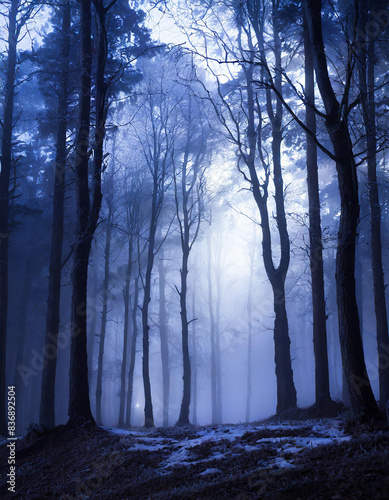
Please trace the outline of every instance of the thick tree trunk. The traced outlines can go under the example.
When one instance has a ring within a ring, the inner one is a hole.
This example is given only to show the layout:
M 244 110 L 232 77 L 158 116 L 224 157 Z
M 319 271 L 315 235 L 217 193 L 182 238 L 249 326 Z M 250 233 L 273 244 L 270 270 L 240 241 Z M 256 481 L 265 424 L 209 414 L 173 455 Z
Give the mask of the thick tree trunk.
M 17 33 L 16 20 L 19 4 L 19 0 L 12 0 L 9 13 L 8 26 L 8 53 L 6 65 L 6 80 L 3 92 L 4 102 L 4 114 L 2 128 L 1 166 L 0 177 L 0 435 L 7 435 L 6 416 L 6 352 L 7 330 L 8 294 L 8 257 L 9 235 L 9 223 L 8 219 L 9 207 L 9 186 L 12 156 L 13 111 L 14 107 L 15 74 L 16 70 L 17 40 Z
M 71 10 L 70 3 L 68 2 L 63 6 L 61 64 L 62 62 L 60 90 L 58 101 L 58 123 L 53 203 L 51 251 L 49 269 L 49 291 L 48 296 L 44 353 L 45 363 L 42 375 L 40 410 L 40 423 L 50 427 L 55 427 L 55 388 L 57 357 L 57 343 L 60 320 L 60 303 L 63 237 L 65 180 L 67 152 L 66 140 L 67 126 L 67 113 L 69 66 L 70 40 Z
M 123 293 L 124 303 L 124 318 L 123 341 L 123 350 L 121 372 L 120 406 L 119 411 L 119 427 L 123 427 L 125 423 L 125 412 L 126 390 L 127 357 L 128 353 L 128 340 L 130 328 L 130 286 L 132 271 L 133 236 L 132 233 L 129 237 L 128 248 L 128 253 L 125 288 Z
M 277 414 L 296 406 L 297 400 L 293 377 L 290 349 L 289 329 L 286 312 L 285 297 L 285 282 L 290 260 L 290 245 L 287 227 L 284 198 L 281 159 L 282 129 L 283 109 L 280 99 L 273 106 L 271 89 L 266 89 L 266 107 L 272 130 L 272 153 L 273 179 L 275 191 L 276 218 L 278 233 L 280 241 L 280 260 L 278 266 L 274 266 L 272 251 L 272 240 L 269 221 L 268 204 L 268 186 L 270 171 L 267 161 L 263 158 L 262 147 L 261 130 L 257 130 L 254 113 L 258 113 L 261 128 L 262 124 L 261 109 L 257 104 L 253 89 L 253 66 L 251 65 L 245 70 L 247 84 L 248 118 L 247 136 L 249 145 L 249 153 L 244 155 L 244 159 L 249 171 L 253 194 L 254 198 L 259 210 L 261 219 L 263 260 L 266 272 L 272 287 L 274 302 L 275 321 L 274 326 L 275 368 L 277 382 Z M 272 0 L 272 15 L 275 67 L 274 85 L 278 95 L 282 97 L 281 41 L 279 35 L 278 3 Z M 256 4 L 249 6 L 251 19 L 256 35 L 262 59 L 266 62 L 265 46 L 263 36 L 262 14 Z M 255 158 L 257 146 L 257 152 L 265 171 L 265 183 L 261 185 L 256 171 Z
M 328 360 L 326 319 L 327 321 L 324 285 L 323 254 L 318 173 L 317 154 L 317 147 L 311 135 L 306 133 L 307 147 L 306 155 L 307 167 L 307 178 L 309 209 L 310 263 L 311 277 L 311 285 L 313 316 L 313 336 L 315 363 L 315 395 L 316 405 L 319 410 L 323 410 L 330 399 Z M 316 134 L 316 116 L 314 108 L 315 101 L 314 82 L 314 69 L 312 53 L 307 24 L 304 18 L 304 44 L 305 66 L 305 95 L 307 102 L 305 109 L 306 115 L 306 125 L 312 134 Z
M 162 373 L 163 395 L 163 426 L 166 427 L 169 425 L 169 404 L 170 382 L 169 357 L 167 327 L 166 300 L 165 294 L 166 280 L 166 272 L 163 259 L 163 254 L 161 253 L 158 266 L 159 274 L 159 327 L 160 331 L 161 353 Z
M 91 67 L 92 59 L 91 36 L 91 0 L 82 0 L 80 4 L 81 40 L 81 56 L 82 60 L 81 79 L 81 85 L 79 97 L 79 120 L 76 141 L 75 180 L 77 211 L 76 234 L 76 241 L 74 247 L 74 258 L 72 274 L 71 333 L 69 383 L 69 425 L 77 425 L 82 422 L 87 421 L 95 424 L 90 407 L 88 377 L 87 352 L 86 345 L 87 341 L 86 314 L 88 265 L 91 243 L 96 225 L 101 199 L 98 187 L 98 178 L 94 180 L 93 221 L 91 218 L 88 179 L 89 139 L 90 121 Z
M 306 18 L 308 24 L 317 80 L 320 92 L 326 111 L 326 124 L 333 147 L 336 164 L 341 202 L 341 211 L 338 236 L 338 246 L 336 260 L 336 277 L 340 343 L 341 347 L 343 366 L 347 380 L 352 410 L 363 419 L 378 415 L 378 409 L 366 370 L 360 328 L 355 286 L 355 254 L 356 232 L 359 215 L 359 208 L 357 176 L 350 136 L 346 120 L 347 113 L 343 113 L 337 100 L 329 78 L 322 34 L 321 17 L 321 3 L 314 0 L 306 0 Z
M 112 226 L 112 213 L 110 208 L 107 220 L 107 225 L 104 258 L 104 274 L 102 296 L 103 307 L 102 309 L 101 326 L 99 342 L 99 348 L 96 387 L 96 421 L 100 426 L 102 423 L 102 391 L 103 375 L 104 353 L 106 333 L 107 317 L 108 312 L 109 282 L 110 251 L 111 246 Z
M 135 278 L 134 291 L 134 298 L 132 308 L 132 332 L 131 345 L 130 362 L 128 380 L 127 408 L 126 417 L 126 426 L 131 427 L 132 404 L 133 394 L 133 386 L 135 365 L 136 355 L 136 347 L 138 328 L 137 319 L 139 288 L 139 275 Z
M 369 0 L 359 4 L 360 14 L 360 33 L 366 33 L 366 37 L 358 54 L 359 70 L 359 85 L 361 94 L 362 108 L 365 129 L 368 157 L 367 161 L 368 171 L 368 189 L 370 209 L 371 233 L 371 250 L 374 293 L 374 298 L 378 355 L 379 363 L 378 367 L 379 379 L 379 401 L 384 406 L 389 399 L 389 351 L 388 322 L 385 293 L 385 289 L 382 254 L 381 219 L 381 209 L 379 199 L 377 176 L 377 165 L 376 152 L 377 148 L 376 129 L 375 82 L 375 39 L 370 35 L 366 27 L 369 18 L 368 14 L 374 10 L 374 1 Z

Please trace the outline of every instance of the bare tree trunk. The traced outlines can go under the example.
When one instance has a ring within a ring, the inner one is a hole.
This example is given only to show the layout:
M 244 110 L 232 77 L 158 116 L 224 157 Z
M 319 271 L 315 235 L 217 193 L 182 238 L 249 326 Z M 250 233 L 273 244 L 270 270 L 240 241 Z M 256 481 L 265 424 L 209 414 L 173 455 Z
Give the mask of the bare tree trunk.
M 358 55 L 359 67 L 359 85 L 361 94 L 362 108 L 366 137 L 368 157 L 367 161 L 368 171 L 368 180 L 371 228 L 371 238 L 372 264 L 377 343 L 379 364 L 378 368 L 379 376 L 379 401 L 384 406 L 389 399 L 389 349 L 388 322 L 385 293 L 385 288 L 382 255 L 381 216 L 377 177 L 377 163 L 376 152 L 377 148 L 376 127 L 375 82 L 375 39 L 366 27 L 370 13 L 374 11 L 374 0 L 369 0 L 358 4 L 360 12 L 360 33 L 365 33 L 366 38 Z
M 127 404 L 126 421 L 126 426 L 131 428 L 132 401 L 133 397 L 133 387 L 134 373 L 136 357 L 136 346 L 138 329 L 137 318 L 139 290 L 139 274 L 135 277 L 134 294 L 134 298 L 132 308 L 132 331 L 131 348 L 128 384 Z
M 110 255 L 112 228 L 112 211 L 109 209 L 108 217 L 106 221 L 107 225 L 104 258 L 104 275 L 102 295 L 103 309 L 102 308 L 101 326 L 99 344 L 98 366 L 97 371 L 96 394 L 96 420 L 98 424 L 102 425 L 102 391 L 103 369 L 103 364 L 106 330 L 108 308 L 109 286 L 109 277 Z
M 276 218 L 281 254 L 278 266 L 274 266 L 272 250 L 272 238 L 270 229 L 268 207 L 268 185 L 270 174 L 268 162 L 264 159 L 262 149 L 262 112 L 253 91 L 253 65 L 249 65 L 245 70 L 247 84 L 248 116 L 247 136 L 249 144 L 249 154 L 244 154 L 244 160 L 248 168 L 254 198 L 259 210 L 261 219 L 263 260 L 266 272 L 272 287 L 275 317 L 274 328 L 275 368 L 277 383 L 277 413 L 296 407 L 297 401 L 296 391 L 294 383 L 290 350 L 290 341 L 285 299 L 285 282 L 290 260 L 290 244 L 287 227 L 285 208 L 281 162 L 281 155 L 283 108 L 279 99 L 274 106 L 272 100 L 272 93 L 270 89 L 266 89 L 266 106 L 272 132 L 272 152 L 273 180 L 275 191 Z M 273 30 L 275 67 L 274 88 L 278 95 L 282 97 L 281 43 L 279 35 L 279 26 L 278 9 L 275 0 L 272 0 L 272 20 Z M 258 4 L 249 4 L 249 15 L 255 31 L 263 63 L 267 66 L 263 36 L 264 22 Z M 265 173 L 265 183 L 261 183 L 256 172 L 255 159 L 256 148 Z M 258 131 L 255 121 L 255 113 L 258 113 L 259 123 Z
M 217 261 L 216 266 L 215 300 L 216 304 L 215 311 L 215 353 L 216 375 L 216 392 L 217 414 L 217 421 L 222 424 L 222 390 L 221 367 L 221 351 L 220 340 L 221 298 L 222 294 L 221 281 L 222 276 L 221 261 L 221 254 L 222 242 L 221 233 L 219 232 L 218 236 L 216 256 Z
M 170 384 L 169 361 L 168 341 L 167 330 L 166 299 L 165 295 L 166 277 L 166 271 L 163 259 L 163 253 L 161 253 L 159 260 L 159 264 L 158 268 L 159 272 L 159 323 L 161 347 L 162 376 L 163 390 L 163 426 L 166 427 L 169 425 L 169 400 Z
M 90 117 L 91 69 L 92 58 L 91 37 L 91 0 L 85 0 L 80 3 L 81 39 L 81 56 L 82 60 L 81 83 L 79 98 L 79 120 L 76 141 L 75 179 L 77 210 L 76 241 L 74 248 L 74 258 L 72 274 L 71 330 L 70 362 L 69 379 L 69 425 L 77 425 L 82 422 L 87 421 L 95 424 L 90 407 L 86 339 L 87 341 L 86 314 L 88 265 L 91 244 L 101 203 L 101 183 L 98 187 L 99 178 L 98 173 L 94 180 L 94 192 L 93 215 L 91 219 L 88 179 L 88 173 Z
M 143 347 L 142 370 L 144 390 L 145 400 L 145 406 L 144 410 L 145 416 L 145 428 L 154 427 L 152 400 L 150 378 L 149 355 L 149 306 L 151 299 L 151 278 L 154 261 L 154 256 L 155 240 L 157 224 L 157 178 L 154 176 L 154 184 L 152 200 L 151 218 L 148 241 L 148 250 L 144 290 L 143 304 L 141 309 L 142 313 Z
M 180 298 L 180 308 L 182 335 L 183 372 L 183 396 L 179 418 L 176 425 L 178 426 L 189 425 L 189 415 L 191 391 L 191 371 L 189 349 L 189 335 L 187 311 L 187 280 L 188 270 L 189 246 L 189 227 L 187 217 L 184 209 L 184 224 L 186 228 L 183 235 L 184 239 L 182 259 L 181 276 L 181 286 L 179 294 Z
M 313 336 L 315 363 L 315 395 L 316 405 L 319 411 L 323 411 L 330 400 L 326 320 L 327 321 L 324 285 L 323 254 L 318 173 L 317 154 L 317 147 L 311 135 L 306 133 L 307 147 L 306 155 L 307 167 L 307 178 L 309 209 L 310 262 L 313 317 Z M 304 17 L 304 45 L 305 67 L 305 95 L 307 102 L 305 109 L 306 115 L 306 127 L 316 136 L 316 114 L 314 108 L 315 101 L 314 80 L 314 67 L 311 46 L 307 24 Z
M 16 20 L 19 4 L 19 0 L 12 0 L 9 12 L 8 25 L 8 53 L 6 65 L 6 80 L 3 92 L 4 100 L 4 114 L 2 126 L 2 137 L 0 183 L 0 435 L 7 435 L 6 416 L 6 351 L 7 329 L 8 295 L 8 257 L 9 235 L 9 223 L 8 219 L 9 207 L 9 186 L 12 156 L 13 115 L 17 46 L 17 33 Z
M 212 258 L 211 235 L 209 233 L 207 237 L 208 251 L 208 259 L 207 257 L 208 270 L 207 274 L 208 278 L 208 301 L 210 320 L 210 329 L 211 351 L 211 396 L 212 418 L 212 423 L 214 424 L 221 423 L 218 421 L 217 402 L 217 393 L 216 370 L 216 353 L 215 330 L 214 307 L 213 302 L 214 300 L 212 282 Z
M 358 186 L 356 169 L 347 121 L 348 110 L 342 110 L 333 90 L 329 76 L 322 35 L 321 16 L 321 4 L 313 0 L 306 0 L 306 16 L 310 37 L 318 86 L 326 111 L 326 124 L 333 147 L 336 164 L 341 202 L 341 211 L 338 236 L 338 247 L 336 261 L 336 277 L 339 324 L 339 333 L 343 364 L 348 386 L 352 408 L 362 419 L 378 416 L 378 409 L 366 370 L 360 328 L 355 286 L 355 252 L 356 232 L 359 214 Z M 347 97 L 341 104 L 347 106 Z M 350 67 L 347 77 L 351 78 Z
M 193 422 L 194 426 L 198 424 L 197 410 L 198 398 L 198 384 L 197 349 L 197 339 L 196 324 L 197 320 L 196 315 L 196 293 L 195 280 L 193 284 L 192 309 L 193 324 L 192 329 L 192 369 L 193 375 L 192 379 L 193 389 L 192 408 Z
M 128 255 L 126 273 L 126 281 L 123 295 L 124 301 L 124 318 L 123 341 L 123 351 L 121 371 L 120 407 L 119 410 L 119 427 L 123 427 L 125 422 L 126 377 L 127 368 L 128 343 L 130 320 L 130 286 L 132 271 L 133 236 L 130 233 L 128 245 Z
M 17 403 L 22 408 L 26 403 L 26 387 L 25 383 L 22 379 L 19 370 L 21 365 L 24 365 L 24 352 L 26 337 L 26 331 L 29 305 L 31 292 L 32 270 L 32 260 L 27 258 L 26 262 L 22 293 L 19 310 L 18 310 L 17 333 L 16 359 L 15 366 L 14 383 L 16 387 L 16 392 L 18 400 Z M 21 426 L 22 422 L 21 418 L 22 414 L 19 412 L 16 413 L 16 420 L 17 432 L 22 431 Z
M 58 349 L 57 344 L 60 320 L 60 304 L 63 236 L 64 214 L 65 177 L 67 156 L 66 135 L 67 131 L 69 62 L 70 46 L 71 8 L 69 1 L 63 7 L 62 33 L 61 72 L 60 92 L 58 102 L 58 124 L 55 169 L 52 224 L 52 235 L 49 271 L 49 291 L 48 296 L 44 353 L 45 361 L 42 377 L 40 409 L 40 423 L 53 428 L 55 424 L 55 386 Z
M 249 263 L 250 269 L 249 282 L 247 303 L 248 327 L 248 340 L 247 363 L 247 385 L 246 406 L 246 410 L 245 421 L 248 422 L 250 421 L 251 404 L 252 390 L 252 298 L 253 288 L 254 266 L 255 259 L 256 239 L 256 232 L 254 231 L 253 245 Z
M 88 378 L 90 391 L 92 391 L 93 377 L 93 365 L 94 351 L 95 339 L 97 335 L 96 333 L 97 315 L 98 315 L 97 310 L 98 286 L 97 279 L 97 266 L 93 266 L 94 268 L 93 276 L 92 281 L 93 285 L 93 289 L 92 293 L 90 297 L 90 307 L 89 309 L 93 311 L 93 315 L 90 322 L 90 327 L 87 333 L 88 334 L 87 341 L 88 369 Z M 93 247 L 91 251 L 94 251 Z

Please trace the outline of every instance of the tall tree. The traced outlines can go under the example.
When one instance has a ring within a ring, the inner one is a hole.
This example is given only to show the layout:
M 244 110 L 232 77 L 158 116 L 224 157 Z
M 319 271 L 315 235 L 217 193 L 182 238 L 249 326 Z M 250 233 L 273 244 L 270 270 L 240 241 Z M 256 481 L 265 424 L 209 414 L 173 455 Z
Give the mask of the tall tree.
M 167 89 L 169 78 L 165 73 L 164 67 L 159 77 L 151 76 L 152 64 L 146 76 L 143 90 L 145 97 L 142 103 L 143 110 L 142 121 L 134 130 L 141 149 L 145 165 L 150 175 L 150 192 L 151 200 L 149 212 L 150 219 L 148 229 L 146 266 L 144 278 L 144 289 L 143 302 L 141 307 L 142 323 L 142 342 L 143 348 L 142 371 L 145 401 L 145 427 L 154 427 L 154 422 L 150 377 L 150 364 L 149 343 L 150 339 L 149 308 L 151 298 L 152 278 L 155 256 L 159 249 L 156 240 L 165 193 L 170 182 L 169 171 L 171 163 L 172 134 L 171 121 L 174 105 L 172 101 L 173 96 Z
M 247 317 L 248 315 L 247 324 L 248 335 L 247 366 L 247 384 L 246 407 L 245 421 L 249 422 L 250 420 L 252 390 L 252 336 L 253 324 L 252 305 L 253 283 L 255 265 L 256 249 L 256 228 L 254 225 L 254 230 L 252 248 L 249 257 L 249 281 L 247 301 Z
M 379 377 L 379 395 L 380 403 L 385 405 L 389 398 L 389 374 L 388 351 L 389 346 L 388 329 L 388 321 L 386 303 L 382 251 L 381 220 L 381 211 L 377 178 L 377 154 L 376 111 L 375 97 L 376 85 L 375 70 L 376 58 L 375 49 L 377 34 L 372 35 L 368 27 L 368 22 L 375 21 L 374 16 L 377 10 L 375 0 L 370 0 L 358 3 L 359 15 L 359 36 L 357 57 L 358 61 L 359 86 L 363 119 L 365 129 L 367 156 L 368 195 L 370 207 L 371 235 L 371 250 L 376 328 L 378 355 L 379 363 L 378 367 Z M 376 31 L 381 32 L 383 28 L 383 23 Z
M 126 390 L 127 361 L 128 347 L 128 341 L 130 329 L 130 286 L 132 274 L 133 256 L 133 247 L 134 235 L 130 232 L 128 239 L 128 253 L 125 280 L 125 285 L 123 290 L 124 310 L 123 346 L 121 373 L 120 394 L 120 398 L 119 415 L 118 426 L 123 427 L 125 423 L 125 412 Z
M 108 311 L 109 289 L 110 258 L 111 254 L 111 245 L 113 221 L 113 203 L 112 196 L 108 196 L 108 213 L 106 221 L 106 236 L 104 254 L 104 273 L 102 295 L 102 309 L 98 356 L 97 376 L 96 387 L 96 419 L 98 424 L 102 425 L 102 396 L 103 374 L 104 356 L 106 331 Z
M 313 334 L 315 365 L 315 399 L 318 410 L 323 411 L 330 400 L 330 395 L 327 346 L 326 311 L 324 283 L 323 255 L 319 187 L 317 155 L 317 146 L 313 138 L 316 134 L 315 92 L 313 59 L 307 24 L 304 16 L 303 24 L 304 30 L 305 91 L 306 104 L 305 109 L 305 120 L 306 126 L 310 133 L 306 132 L 306 157 L 309 212 L 309 248 L 311 279 L 312 308 L 313 312 Z
M 60 302 L 64 213 L 65 178 L 67 155 L 68 101 L 68 94 L 70 41 L 71 11 L 70 0 L 62 5 L 62 27 L 61 34 L 62 38 L 60 82 L 58 96 L 58 116 L 56 154 L 54 170 L 54 186 L 52 224 L 52 236 L 49 269 L 49 289 L 48 293 L 45 344 L 46 361 L 43 369 L 42 376 L 40 414 L 40 422 L 50 427 L 55 426 L 55 388 L 57 357 L 57 343 L 60 320 Z
M 306 16 L 313 55 L 316 77 L 320 93 L 326 112 L 325 121 L 334 151 L 333 158 L 336 164 L 341 205 L 336 262 L 336 279 L 339 331 L 343 367 L 346 376 L 352 408 L 357 415 L 362 418 L 374 417 L 379 413 L 366 370 L 356 297 L 355 278 L 355 250 L 356 236 L 359 214 L 358 185 L 356 167 L 353 153 L 348 121 L 351 103 L 349 94 L 354 65 L 352 51 L 348 52 L 346 83 L 341 102 L 338 101 L 329 76 L 323 38 L 321 15 L 321 3 L 314 0 L 305 0 Z M 357 14 L 357 2 L 354 2 L 355 14 Z
M 69 422 L 72 426 L 85 421 L 95 422 L 90 407 L 87 356 L 87 323 L 86 310 L 88 266 L 91 244 L 97 223 L 101 205 L 101 166 L 100 159 L 97 155 L 94 163 L 92 205 L 91 205 L 89 185 L 89 147 L 90 125 L 92 50 L 91 37 L 91 0 L 79 1 L 81 33 L 81 80 L 79 96 L 79 114 L 76 138 L 75 179 L 77 214 L 72 275 L 71 328 L 71 336 L 69 382 Z
M 268 206 L 268 196 L 269 166 L 264 158 L 261 127 L 263 127 L 260 105 L 256 105 L 256 98 L 252 84 L 253 78 L 253 58 L 249 65 L 244 66 L 245 79 L 247 84 L 248 120 L 247 132 L 249 147 L 248 155 L 244 153 L 243 158 L 248 168 L 254 198 L 257 204 L 261 216 L 263 258 L 266 272 L 273 290 L 275 319 L 274 328 L 275 358 L 277 385 L 277 412 L 281 412 L 289 408 L 295 407 L 297 403 L 290 352 L 290 341 L 285 296 L 285 283 L 290 261 L 290 244 L 287 226 L 284 195 L 281 158 L 281 148 L 283 136 L 283 108 L 279 99 L 273 107 L 272 91 L 266 88 L 266 108 L 272 131 L 271 145 L 272 151 L 272 169 L 275 194 L 276 216 L 277 227 L 280 240 L 280 259 L 278 265 L 274 264 Z M 282 96 L 283 92 L 282 77 L 282 46 L 280 37 L 279 0 L 271 0 L 271 18 L 273 41 L 273 51 L 275 62 L 274 87 L 277 94 Z M 264 35 L 266 6 L 264 2 L 253 0 L 248 3 L 248 14 L 257 39 L 262 68 L 267 67 Z M 256 148 L 265 171 L 265 182 L 261 185 L 255 166 L 255 160 Z M 252 59 L 254 56 L 252 42 L 250 38 L 249 43 Z M 256 129 L 255 114 L 259 114 L 259 127 Z
M 8 27 L 5 84 L 2 91 L 4 101 L 3 110 L 0 179 L 0 434 L 6 435 L 6 362 L 7 328 L 8 302 L 8 255 L 10 228 L 9 223 L 10 177 L 13 160 L 14 105 L 17 61 L 17 47 L 22 29 L 33 13 L 36 7 L 34 2 L 27 3 L 20 0 L 9 0 Z
M 173 159 L 176 212 L 179 227 L 182 255 L 180 274 L 180 288 L 176 290 L 179 294 L 182 338 L 183 372 L 183 395 L 179 417 L 176 425 L 189 425 L 189 415 L 191 392 L 191 372 L 189 348 L 189 326 L 187 304 L 189 261 L 190 253 L 199 233 L 200 225 L 203 215 L 203 208 L 204 170 L 206 162 L 206 147 L 208 133 L 201 121 L 201 109 L 193 101 L 193 97 L 188 95 L 182 108 L 183 124 L 186 136 L 180 153 L 181 161 L 177 162 L 175 158 Z M 192 66 L 191 72 L 195 70 Z
M 162 377 L 163 393 L 163 421 L 162 425 L 166 428 L 169 424 L 169 407 L 170 385 L 169 349 L 168 338 L 167 312 L 166 307 L 166 266 L 164 262 L 164 250 L 162 246 L 160 251 L 161 253 L 159 257 L 158 266 L 159 290 L 159 324 L 161 348 Z

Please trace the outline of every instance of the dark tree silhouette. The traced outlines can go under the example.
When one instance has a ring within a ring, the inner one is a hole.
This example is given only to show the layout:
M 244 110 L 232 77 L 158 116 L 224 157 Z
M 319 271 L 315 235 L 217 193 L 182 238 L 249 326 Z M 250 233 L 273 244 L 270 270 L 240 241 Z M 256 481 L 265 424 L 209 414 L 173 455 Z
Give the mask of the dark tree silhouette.
M 314 0 L 305 0 L 306 16 L 309 32 L 317 81 L 319 89 L 326 111 L 325 121 L 334 150 L 334 157 L 338 174 L 338 182 L 341 201 L 341 211 L 338 236 L 338 244 L 336 260 L 336 278 L 339 332 L 343 366 L 345 372 L 352 408 L 362 419 L 377 416 L 378 409 L 366 370 L 360 327 L 355 285 L 355 253 L 356 233 L 359 215 L 358 184 L 357 175 L 348 123 L 348 116 L 350 108 L 349 97 L 350 84 L 353 72 L 353 65 L 350 54 L 347 69 L 345 91 L 340 104 L 337 99 L 329 76 L 322 32 L 321 9 L 321 3 Z
M 68 123 L 68 103 L 70 39 L 71 13 L 70 0 L 63 5 L 62 27 L 61 68 L 58 98 L 58 118 L 57 133 L 56 156 L 54 170 L 54 183 L 51 248 L 49 270 L 49 290 L 48 295 L 45 340 L 45 363 L 42 375 L 40 415 L 40 422 L 50 427 L 55 426 L 55 388 L 57 357 L 57 343 L 60 320 L 60 302 L 64 214 L 64 204 L 67 152 L 67 146 L 66 139 Z

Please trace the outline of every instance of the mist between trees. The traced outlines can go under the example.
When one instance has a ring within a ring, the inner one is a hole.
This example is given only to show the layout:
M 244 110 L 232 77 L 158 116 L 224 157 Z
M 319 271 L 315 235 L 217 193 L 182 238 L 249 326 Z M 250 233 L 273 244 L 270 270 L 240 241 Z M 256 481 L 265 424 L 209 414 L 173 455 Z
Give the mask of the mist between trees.
M 6 434 L 5 406 L 7 385 L 16 385 L 18 433 L 35 421 L 50 428 L 62 422 L 77 426 L 86 422 L 124 427 L 252 421 L 303 406 L 315 405 L 318 415 L 327 415 L 340 401 L 362 420 L 378 417 L 389 398 L 389 346 L 385 274 L 388 265 L 387 72 L 389 13 L 383 1 L 326 2 L 282 0 L 144 3 L 140 6 L 121 0 L 38 2 L 12 0 L 1 2 L 1 60 L 0 285 L 0 432 Z

